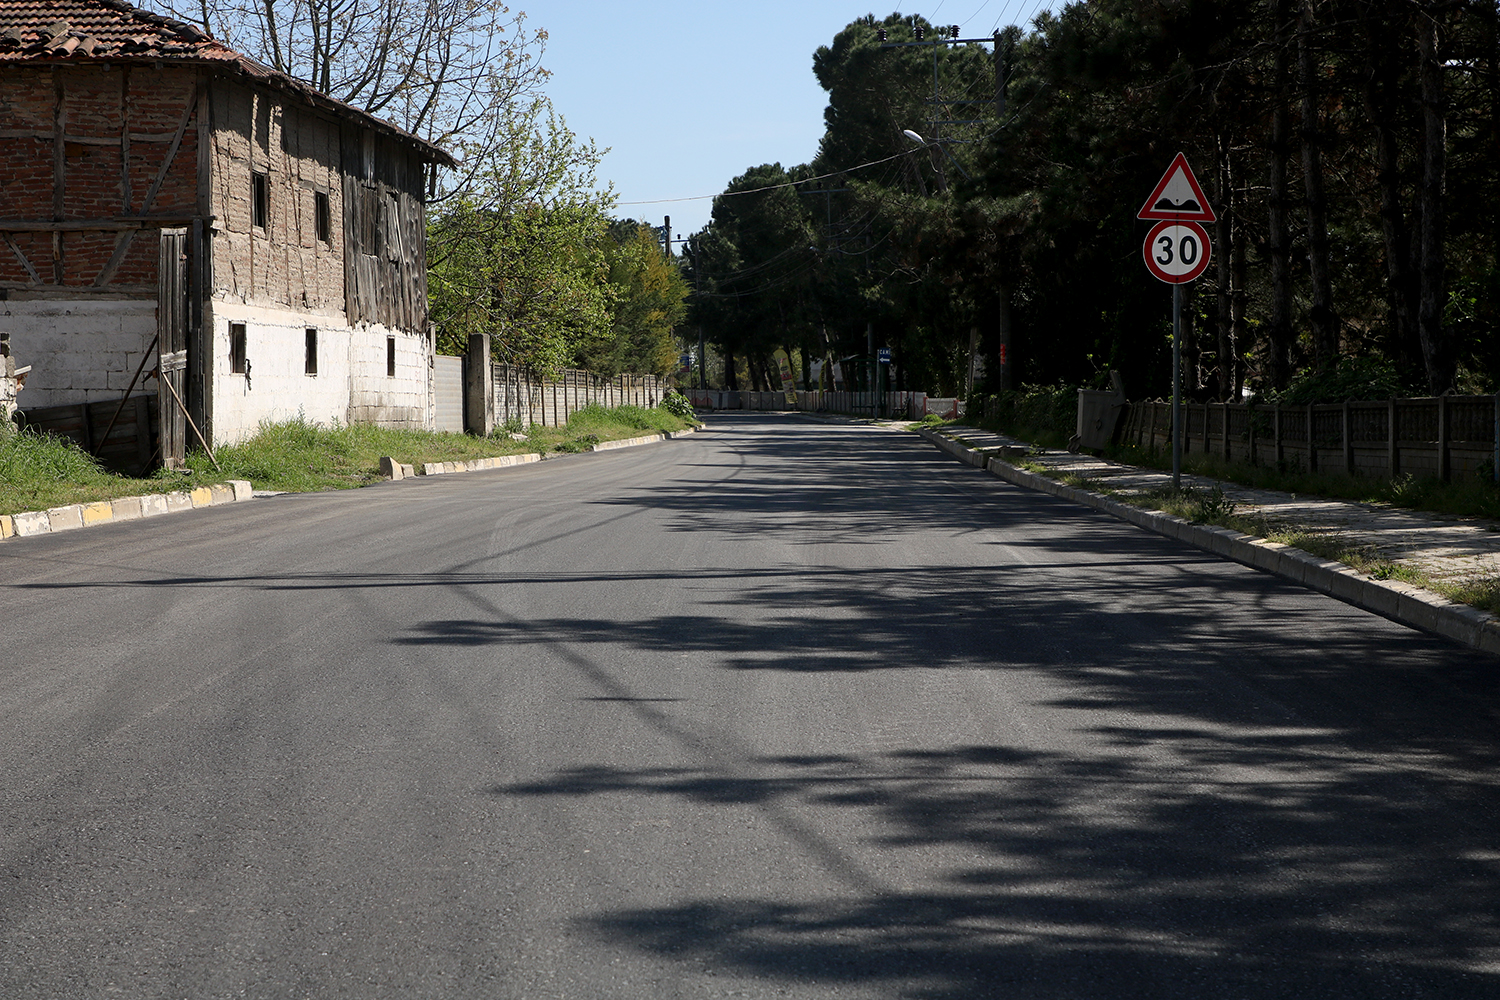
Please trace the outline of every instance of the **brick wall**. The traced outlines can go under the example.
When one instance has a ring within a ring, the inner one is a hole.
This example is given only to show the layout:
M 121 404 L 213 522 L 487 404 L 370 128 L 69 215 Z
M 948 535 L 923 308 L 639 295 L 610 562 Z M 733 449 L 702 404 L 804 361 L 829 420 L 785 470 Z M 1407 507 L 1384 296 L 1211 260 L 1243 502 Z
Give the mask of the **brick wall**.
M 185 217 L 196 213 L 197 130 L 188 128 L 164 174 L 163 169 L 184 115 L 194 100 L 197 72 L 191 68 L 112 65 L 63 67 L 0 66 L 0 219 L 51 222 L 61 195 L 61 219 L 70 223 L 110 220 L 98 229 L 69 230 L 60 233 L 16 231 L 8 234 L 25 261 L 7 246 L 0 255 L 0 287 L 12 293 L 49 294 L 60 286 L 83 289 L 101 285 L 110 291 L 145 297 L 153 295 L 156 276 L 156 239 L 149 229 L 130 234 L 112 221 L 145 214 Z M 57 124 L 61 122 L 62 184 L 60 193 L 56 181 Z M 123 244 L 122 255 L 111 274 L 103 272 Z M 145 198 L 157 186 L 149 205 Z

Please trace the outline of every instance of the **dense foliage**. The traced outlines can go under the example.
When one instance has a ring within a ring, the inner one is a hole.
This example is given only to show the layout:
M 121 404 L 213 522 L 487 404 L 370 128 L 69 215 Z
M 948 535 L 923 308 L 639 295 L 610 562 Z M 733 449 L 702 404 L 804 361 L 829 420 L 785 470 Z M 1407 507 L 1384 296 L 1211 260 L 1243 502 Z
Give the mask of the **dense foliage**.
M 696 237 L 704 294 L 693 310 L 736 374 L 758 382 L 777 346 L 806 358 L 865 356 L 871 342 L 894 349 L 896 386 L 944 393 L 1005 390 L 1022 384 L 1089 383 L 1120 369 L 1132 396 L 1166 393 L 1170 367 L 1170 289 L 1147 274 L 1140 251 L 1148 226 L 1134 216 L 1177 151 L 1185 152 L 1215 209 L 1213 264 L 1189 290 L 1185 352 L 1189 392 L 1202 397 L 1344 391 L 1352 380 L 1416 392 L 1493 389 L 1500 374 L 1500 267 L 1500 38 L 1496 3 L 1405 0 L 1085 0 L 983 41 L 928 45 L 940 34 L 917 16 L 860 17 L 813 55 L 813 69 L 829 98 L 821 149 L 808 166 L 757 166 L 735 180 L 715 203 L 712 223 Z M 970 386 L 972 346 L 985 372 Z

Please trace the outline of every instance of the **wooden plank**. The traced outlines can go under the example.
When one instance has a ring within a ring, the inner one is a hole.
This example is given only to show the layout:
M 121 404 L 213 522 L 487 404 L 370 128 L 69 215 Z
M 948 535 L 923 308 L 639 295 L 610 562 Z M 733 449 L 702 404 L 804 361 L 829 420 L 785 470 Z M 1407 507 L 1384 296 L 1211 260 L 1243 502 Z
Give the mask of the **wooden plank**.
M 121 165 L 121 202 L 125 212 L 130 213 L 132 194 L 130 180 L 130 150 L 131 136 L 129 130 L 129 88 L 131 68 L 128 63 L 121 67 L 120 102 L 119 100 Z
M 115 248 L 110 258 L 91 284 L 97 289 L 108 284 L 123 261 L 137 230 L 124 230 L 117 236 Z
M 38 285 L 44 284 L 39 275 L 18 245 L 14 241 L 9 233 L 4 233 L 4 241 L 22 265 L 33 284 Z
M 141 212 L 148 212 L 174 161 L 189 123 L 197 112 L 198 89 L 196 85 L 193 92 L 189 97 L 174 137 L 156 177 L 142 201 Z
M 142 472 L 149 468 L 155 452 L 151 429 L 151 407 L 148 396 L 144 395 L 135 397 L 135 434 L 136 456 Z

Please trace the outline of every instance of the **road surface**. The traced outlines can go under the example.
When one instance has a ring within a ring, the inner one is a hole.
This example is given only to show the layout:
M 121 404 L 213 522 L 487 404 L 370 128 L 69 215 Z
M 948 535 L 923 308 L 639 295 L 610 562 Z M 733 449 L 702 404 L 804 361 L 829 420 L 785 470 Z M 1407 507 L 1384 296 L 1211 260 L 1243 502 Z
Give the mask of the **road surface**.
M 9 998 L 923 998 L 1447 998 L 1500 996 L 1500 700 L 1495 661 L 1055 498 L 1024 492 L 947 458 L 911 434 L 767 414 L 714 416 L 706 433 L 680 441 L 505 470 L 282 498 L 4 543 L 0 561 L 0 995 Z

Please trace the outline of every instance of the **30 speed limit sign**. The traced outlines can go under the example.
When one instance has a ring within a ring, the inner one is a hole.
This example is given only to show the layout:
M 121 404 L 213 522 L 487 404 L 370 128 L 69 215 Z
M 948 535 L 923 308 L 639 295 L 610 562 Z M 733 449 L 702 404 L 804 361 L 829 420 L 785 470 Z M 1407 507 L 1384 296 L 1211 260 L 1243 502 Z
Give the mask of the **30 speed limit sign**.
M 1164 220 L 1153 226 L 1144 243 L 1143 254 L 1147 269 L 1161 281 L 1173 284 L 1189 283 L 1199 277 L 1207 268 L 1211 254 L 1211 245 L 1208 235 L 1202 226 L 1192 221 Z

